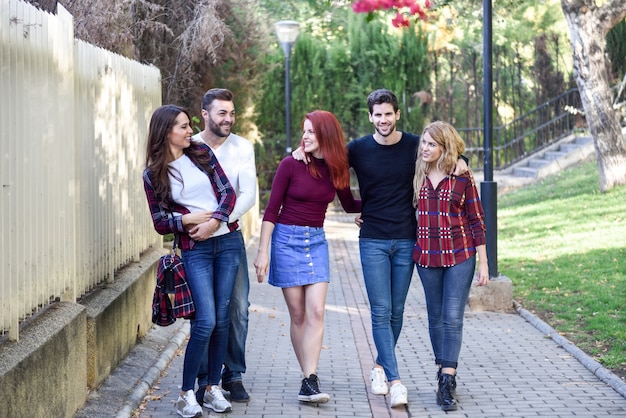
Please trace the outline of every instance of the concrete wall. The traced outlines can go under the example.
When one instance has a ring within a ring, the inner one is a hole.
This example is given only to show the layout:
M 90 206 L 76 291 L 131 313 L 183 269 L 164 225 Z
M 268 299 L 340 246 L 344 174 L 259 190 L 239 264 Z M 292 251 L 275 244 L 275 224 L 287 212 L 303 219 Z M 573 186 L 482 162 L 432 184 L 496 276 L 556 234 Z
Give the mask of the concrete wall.
M 27 323 L 19 341 L 0 344 L 0 398 L 4 400 L 0 414 L 4 417 L 71 417 L 84 403 L 86 395 L 86 385 L 87 341 L 86 336 L 87 313 L 84 307 L 75 303 L 60 302 Z
M 0 344 L 0 395 L 5 401 L 0 413 L 1 417 L 70 417 L 85 404 L 88 388 L 97 388 L 135 345 L 151 328 L 151 306 L 155 280 L 157 260 L 168 251 L 162 248 L 145 251 L 139 262 L 131 264 L 118 272 L 114 282 L 95 290 L 79 303 L 59 302 L 24 324 L 18 342 L 3 340 Z
M 163 255 L 167 253 L 167 249 L 154 249 L 146 252 L 142 255 L 139 263 L 132 263 L 117 273 L 113 283 L 105 285 L 82 300 L 81 304 L 85 306 L 87 314 L 87 362 L 86 367 L 88 387 L 93 389 L 98 387 L 102 382 L 117 366 L 135 345 L 152 327 L 151 316 L 151 306 L 155 283 L 157 260 Z

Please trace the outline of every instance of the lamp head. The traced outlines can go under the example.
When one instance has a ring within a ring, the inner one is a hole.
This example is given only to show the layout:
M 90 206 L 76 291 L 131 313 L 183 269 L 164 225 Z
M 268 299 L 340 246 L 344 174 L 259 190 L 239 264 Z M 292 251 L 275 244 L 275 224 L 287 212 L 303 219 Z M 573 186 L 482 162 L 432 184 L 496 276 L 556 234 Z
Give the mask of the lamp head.
M 280 44 L 284 46 L 286 44 L 293 45 L 296 41 L 299 35 L 300 31 L 300 25 L 298 22 L 290 20 L 286 20 L 284 21 L 280 21 L 275 24 L 276 35 L 278 39 Z

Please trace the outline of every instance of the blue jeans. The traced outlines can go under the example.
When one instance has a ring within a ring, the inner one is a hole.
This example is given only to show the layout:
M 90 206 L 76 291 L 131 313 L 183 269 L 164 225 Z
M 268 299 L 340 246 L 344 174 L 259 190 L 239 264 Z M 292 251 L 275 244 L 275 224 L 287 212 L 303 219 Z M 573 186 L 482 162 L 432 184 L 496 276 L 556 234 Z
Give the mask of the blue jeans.
M 181 389 L 185 391 L 193 389 L 202 364 L 207 366 L 208 383 L 215 385 L 219 384 L 221 370 L 226 351 L 230 321 L 230 301 L 241 256 L 241 248 L 244 239 L 238 230 L 227 234 L 211 238 L 205 241 L 196 242 L 194 248 L 182 252 L 183 261 L 196 311 L 191 323 L 190 335 L 185 354 L 183 369 L 183 380 Z
M 359 242 L 361 263 L 370 306 L 373 338 L 378 353 L 376 363 L 384 368 L 388 381 L 400 380 L 395 349 L 402 328 L 404 307 L 410 285 L 414 267 L 412 256 L 414 244 L 414 240 L 403 239 L 399 240 L 388 240 L 361 238 Z
M 418 272 L 424 289 L 428 315 L 429 332 L 436 364 L 445 367 L 457 369 L 459 354 L 461 349 L 464 313 L 474 273 L 476 261 L 475 255 L 462 263 L 451 267 L 429 268 L 417 266 Z
M 248 332 L 249 298 L 250 285 L 247 260 L 246 250 L 245 246 L 242 246 L 241 262 L 238 269 L 232 296 L 231 300 L 230 315 L 231 322 L 226 355 L 224 363 L 224 368 L 222 372 L 222 384 L 229 383 L 242 380 L 242 373 L 246 372 L 245 353 L 246 341 Z

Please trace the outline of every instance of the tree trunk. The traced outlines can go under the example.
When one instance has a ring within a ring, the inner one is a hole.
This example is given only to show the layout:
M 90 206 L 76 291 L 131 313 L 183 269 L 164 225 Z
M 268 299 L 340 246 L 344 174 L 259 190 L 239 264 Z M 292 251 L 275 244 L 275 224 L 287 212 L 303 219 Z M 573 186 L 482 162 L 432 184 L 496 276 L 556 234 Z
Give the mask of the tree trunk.
M 607 66 L 605 60 L 605 38 L 608 31 L 626 16 L 626 10 L 623 0 L 612 0 L 597 8 L 595 0 L 562 0 L 562 8 L 569 27 L 573 52 L 574 74 L 579 90 L 585 114 L 594 142 L 599 172 L 599 183 L 600 191 L 604 192 L 617 185 L 626 184 L 626 143 L 615 111 L 612 105 L 612 98 L 608 78 Z

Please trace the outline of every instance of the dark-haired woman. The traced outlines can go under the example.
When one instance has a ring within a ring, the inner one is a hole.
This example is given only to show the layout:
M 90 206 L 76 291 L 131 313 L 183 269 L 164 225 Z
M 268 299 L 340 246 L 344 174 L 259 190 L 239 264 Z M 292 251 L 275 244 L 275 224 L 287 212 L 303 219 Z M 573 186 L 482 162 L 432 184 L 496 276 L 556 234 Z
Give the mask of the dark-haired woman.
M 317 371 L 324 331 L 324 311 L 329 279 L 328 247 L 323 228 L 323 224 L 328 204 L 338 195 L 344 210 L 355 213 L 361 211 L 361 202 L 353 198 L 349 186 L 350 181 L 344 137 L 339 123 L 331 112 L 317 110 L 307 114 L 303 122 L 303 132 L 301 146 L 311 161 L 307 164 L 296 160 L 291 156 L 286 157 L 280 164 L 273 181 L 270 198 L 262 222 L 258 254 L 254 263 L 259 284 L 269 272 L 269 283 L 282 289 L 291 319 L 290 332 L 293 348 L 304 376 L 298 398 L 302 402 L 322 403 L 329 400 L 331 396 L 320 391 Z M 271 237 L 271 262 L 268 252 Z
M 228 220 L 236 199 L 235 193 L 217 160 L 208 146 L 191 141 L 192 131 L 189 114 L 183 109 L 173 105 L 166 105 L 158 108 L 151 117 L 147 143 L 146 168 L 143 174 L 144 186 L 155 229 L 160 234 L 174 233 L 177 245 L 180 249 L 195 308 L 195 315 L 191 322 L 190 335 L 185 354 L 181 392 L 176 403 L 177 413 L 185 418 L 200 417 L 204 414 L 194 394 L 195 381 L 202 361 L 208 354 L 209 374 L 209 384 L 206 394 L 200 394 L 205 406 L 217 412 L 231 411 L 231 405 L 224 397 L 219 386 L 221 369 L 226 350 L 229 325 L 229 304 L 241 255 L 242 235 Z

